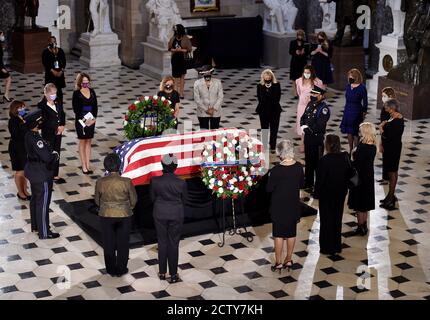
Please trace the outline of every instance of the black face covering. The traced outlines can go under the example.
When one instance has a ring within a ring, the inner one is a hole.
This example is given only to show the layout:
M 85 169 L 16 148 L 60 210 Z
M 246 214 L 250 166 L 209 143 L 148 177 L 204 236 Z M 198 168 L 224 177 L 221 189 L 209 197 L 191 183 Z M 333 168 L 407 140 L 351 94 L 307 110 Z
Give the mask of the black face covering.
M 348 80 L 350 84 L 354 84 L 355 83 L 355 79 L 353 78 L 349 78 Z
M 318 42 L 321 44 L 323 44 L 325 40 L 320 38 L 318 38 Z
M 211 75 L 207 75 L 203 77 L 205 78 L 204 79 L 207 81 L 211 81 L 212 77 Z
M 266 85 L 267 84 L 271 84 L 272 82 L 272 80 L 265 80 Z
M 311 96 L 310 99 L 311 102 L 317 102 L 318 101 L 318 97 L 314 96 Z

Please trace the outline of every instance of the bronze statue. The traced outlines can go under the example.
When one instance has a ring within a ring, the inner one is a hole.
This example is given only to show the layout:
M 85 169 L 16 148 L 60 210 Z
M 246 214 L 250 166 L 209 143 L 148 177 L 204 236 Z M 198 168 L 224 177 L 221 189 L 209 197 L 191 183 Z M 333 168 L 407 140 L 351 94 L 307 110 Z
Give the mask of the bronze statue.
M 411 0 L 407 1 L 403 1 L 403 9 L 406 13 L 405 30 L 405 45 L 407 50 L 408 60 L 396 67 L 389 73 L 388 78 L 416 85 L 424 84 L 430 82 L 430 0 Z
M 38 15 L 39 5 L 39 0 L 18 0 L 16 1 L 15 2 L 15 16 L 16 20 L 15 25 L 18 28 L 24 28 L 24 23 L 26 15 L 27 16 L 32 18 L 31 28 L 36 29 L 37 27 L 36 23 L 36 19 Z

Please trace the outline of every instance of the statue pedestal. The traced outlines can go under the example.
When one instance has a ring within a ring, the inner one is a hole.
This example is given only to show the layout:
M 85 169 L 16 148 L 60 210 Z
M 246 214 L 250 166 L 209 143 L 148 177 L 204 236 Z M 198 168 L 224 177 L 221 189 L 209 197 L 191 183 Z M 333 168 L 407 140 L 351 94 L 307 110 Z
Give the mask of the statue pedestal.
M 47 40 L 51 34 L 48 30 L 48 28 L 30 29 L 26 29 L 19 30 L 19 28 L 13 32 L 12 37 L 13 57 L 12 55 L 11 65 L 14 70 L 24 74 L 31 73 L 40 73 L 44 71 L 44 68 L 42 64 L 42 52 L 47 46 Z
M 161 80 L 164 76 L 168 76 L 172 74 L 171 65 L 171 53 L 167 49 L 164 43 L 157 39 L 150 36 L 147 36 L 147 42 L 142 42 L 144 49 L 144 63 L 140 66 L 140 70 L 142 73 L 158 80 Z
M 328 86 L 337 90 L 344 91 L 348 82 L 347 76 L 347 72 L 352 68 L 358 68 L 363 75 L 365 74 L 364 62 L 364 52 L 363 47 L 335 47 L 333 52 L 332 63 L 334 67 L 333 74 L 334 80 L 335 82 Z
M 121 65 L 121 60 L 119 59 L 118 50 L 119 45 L 121 42 L 118 37 L 115 33 L 100 34 L 93 36 L 89 33 L 83 33 L 79 39 L 79 43 L 82 49 L 80 60 L 81 63 L 91 68 L 96 68 L 113 66 L 117 66 Z
M 400 110 L 402 114 L 406 119 L 413 120 L 430 119 L 430 108 L 428 108 L 428 102 L 430 94 L 430 87 L 427 83 L 417 86 L 390 79 L 386 77 L 379 77 L 379 81 L 377 101 L 377 107 L 379 110 L 383 107 L 381 90 L 386 87 L 392 87 L 395 91 L 398 99 L 401 105 Z
M 319 33 L 320 32 L 325 32 L 327 36 L 329 39 L 330 40 L 334 40 L 335 37 L 337 32 L 337 29 L 331 30 L 326 30 L 321 28 L 319 29 L 315 29 L 315 35 Z M 315 38 L 316 40 L 316 37 Z
M 291 57 L 289 53 L 290 45 L 292 40 L 296 39 L 296 33 L 287 33 L 283 34 L 267 31 L 263 31 L 264 51 L 263 56 L 263 60 L 264 64 L 270 66 L 274 68 L 283 68 L 290 67 Z
M 398 38 L 387 36 L 382 36 L 382 41 L 376 45 L 380 50 L 380 54 L 378 72 L 374 75 L 373 79 L 369 80 L 367 85 L 369 97 L 374 98 L 378 97 L 378 82 L 381 77 L 386 76 L 391 69 L 396 66 L 407 58 L 407 54 L 405 45 L 402 38 Z

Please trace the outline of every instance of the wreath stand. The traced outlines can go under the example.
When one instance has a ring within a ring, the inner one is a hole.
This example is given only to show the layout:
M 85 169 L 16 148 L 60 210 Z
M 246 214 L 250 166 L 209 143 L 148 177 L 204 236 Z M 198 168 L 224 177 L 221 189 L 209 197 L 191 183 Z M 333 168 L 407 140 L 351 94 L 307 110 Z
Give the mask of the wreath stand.
M 246 226 L 239 226 L 238 221 L 236 214 L 235 205 L 235 199 L 231 198 L 232 199 L 222 199 L 222 239 L 217 246 L 221 248 L 225 246 L 225 237 L 227 232 L 230 236 L 239 235 L 243 236 L 250 244 L 254 239 L 254 235 L 248 231 Z M 231 203 L 232 209 L 232 227 L 226 228 L 227 217 L 226 216 L 226 204 L 228 204 Z M 244 205 L 242 199 L 238 199 L 240 203 L 241 212 L 244 213 Z M 243 230 L 245 232 L 242 232 L 242 228 Z

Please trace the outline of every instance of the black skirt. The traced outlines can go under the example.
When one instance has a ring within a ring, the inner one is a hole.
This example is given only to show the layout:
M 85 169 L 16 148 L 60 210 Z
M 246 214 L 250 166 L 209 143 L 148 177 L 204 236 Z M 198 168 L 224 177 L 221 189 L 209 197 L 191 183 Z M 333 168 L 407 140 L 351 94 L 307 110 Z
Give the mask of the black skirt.
M 180 78 L 187 73 L 187 71 L 185 61 L 184 54 L 180 53 L 176 53 L 172 54 L 171 62 L 172 66 L 172 76 L 175 78 Z
M 399 168 L 402 149 L 402 144 L 398 144 L 390 145 L 387 143 L 383 143 L 384 150 L 383 157 L 383 171 L 388 173 L 391 172 L 398 172 Z
M 95 134 L 95 123 L 93 126 L 89 127 L 88 126 L 84 127 L 78 122 L 80 121 L 75 121 L 75 127 L 77 134 L 78 139 L 81 140 L 93 139 Z
M 16 144 L 11 141 L 9 144 L 9 149 L 8 149 L 12 165 L 12 170 L 15 171 L 23 171 L 27 160 L 27 156 L 25 148 L 25 146 Z
M 10 73 L 8 72 L 4 73 L 1 69 L 0 71 L 0 79 L 6 79 L 10 77 Z
M 273 230 L 273 237 L 276 238 L 282 238 L 286 239 L 291 238 L 295 238 L 297 234 L 297 225 L 298 221 L 296 220 L 297 221 L 292 221 L 288 223 L 289 222 L 283 221 L 273 222 L 272 226 Z

